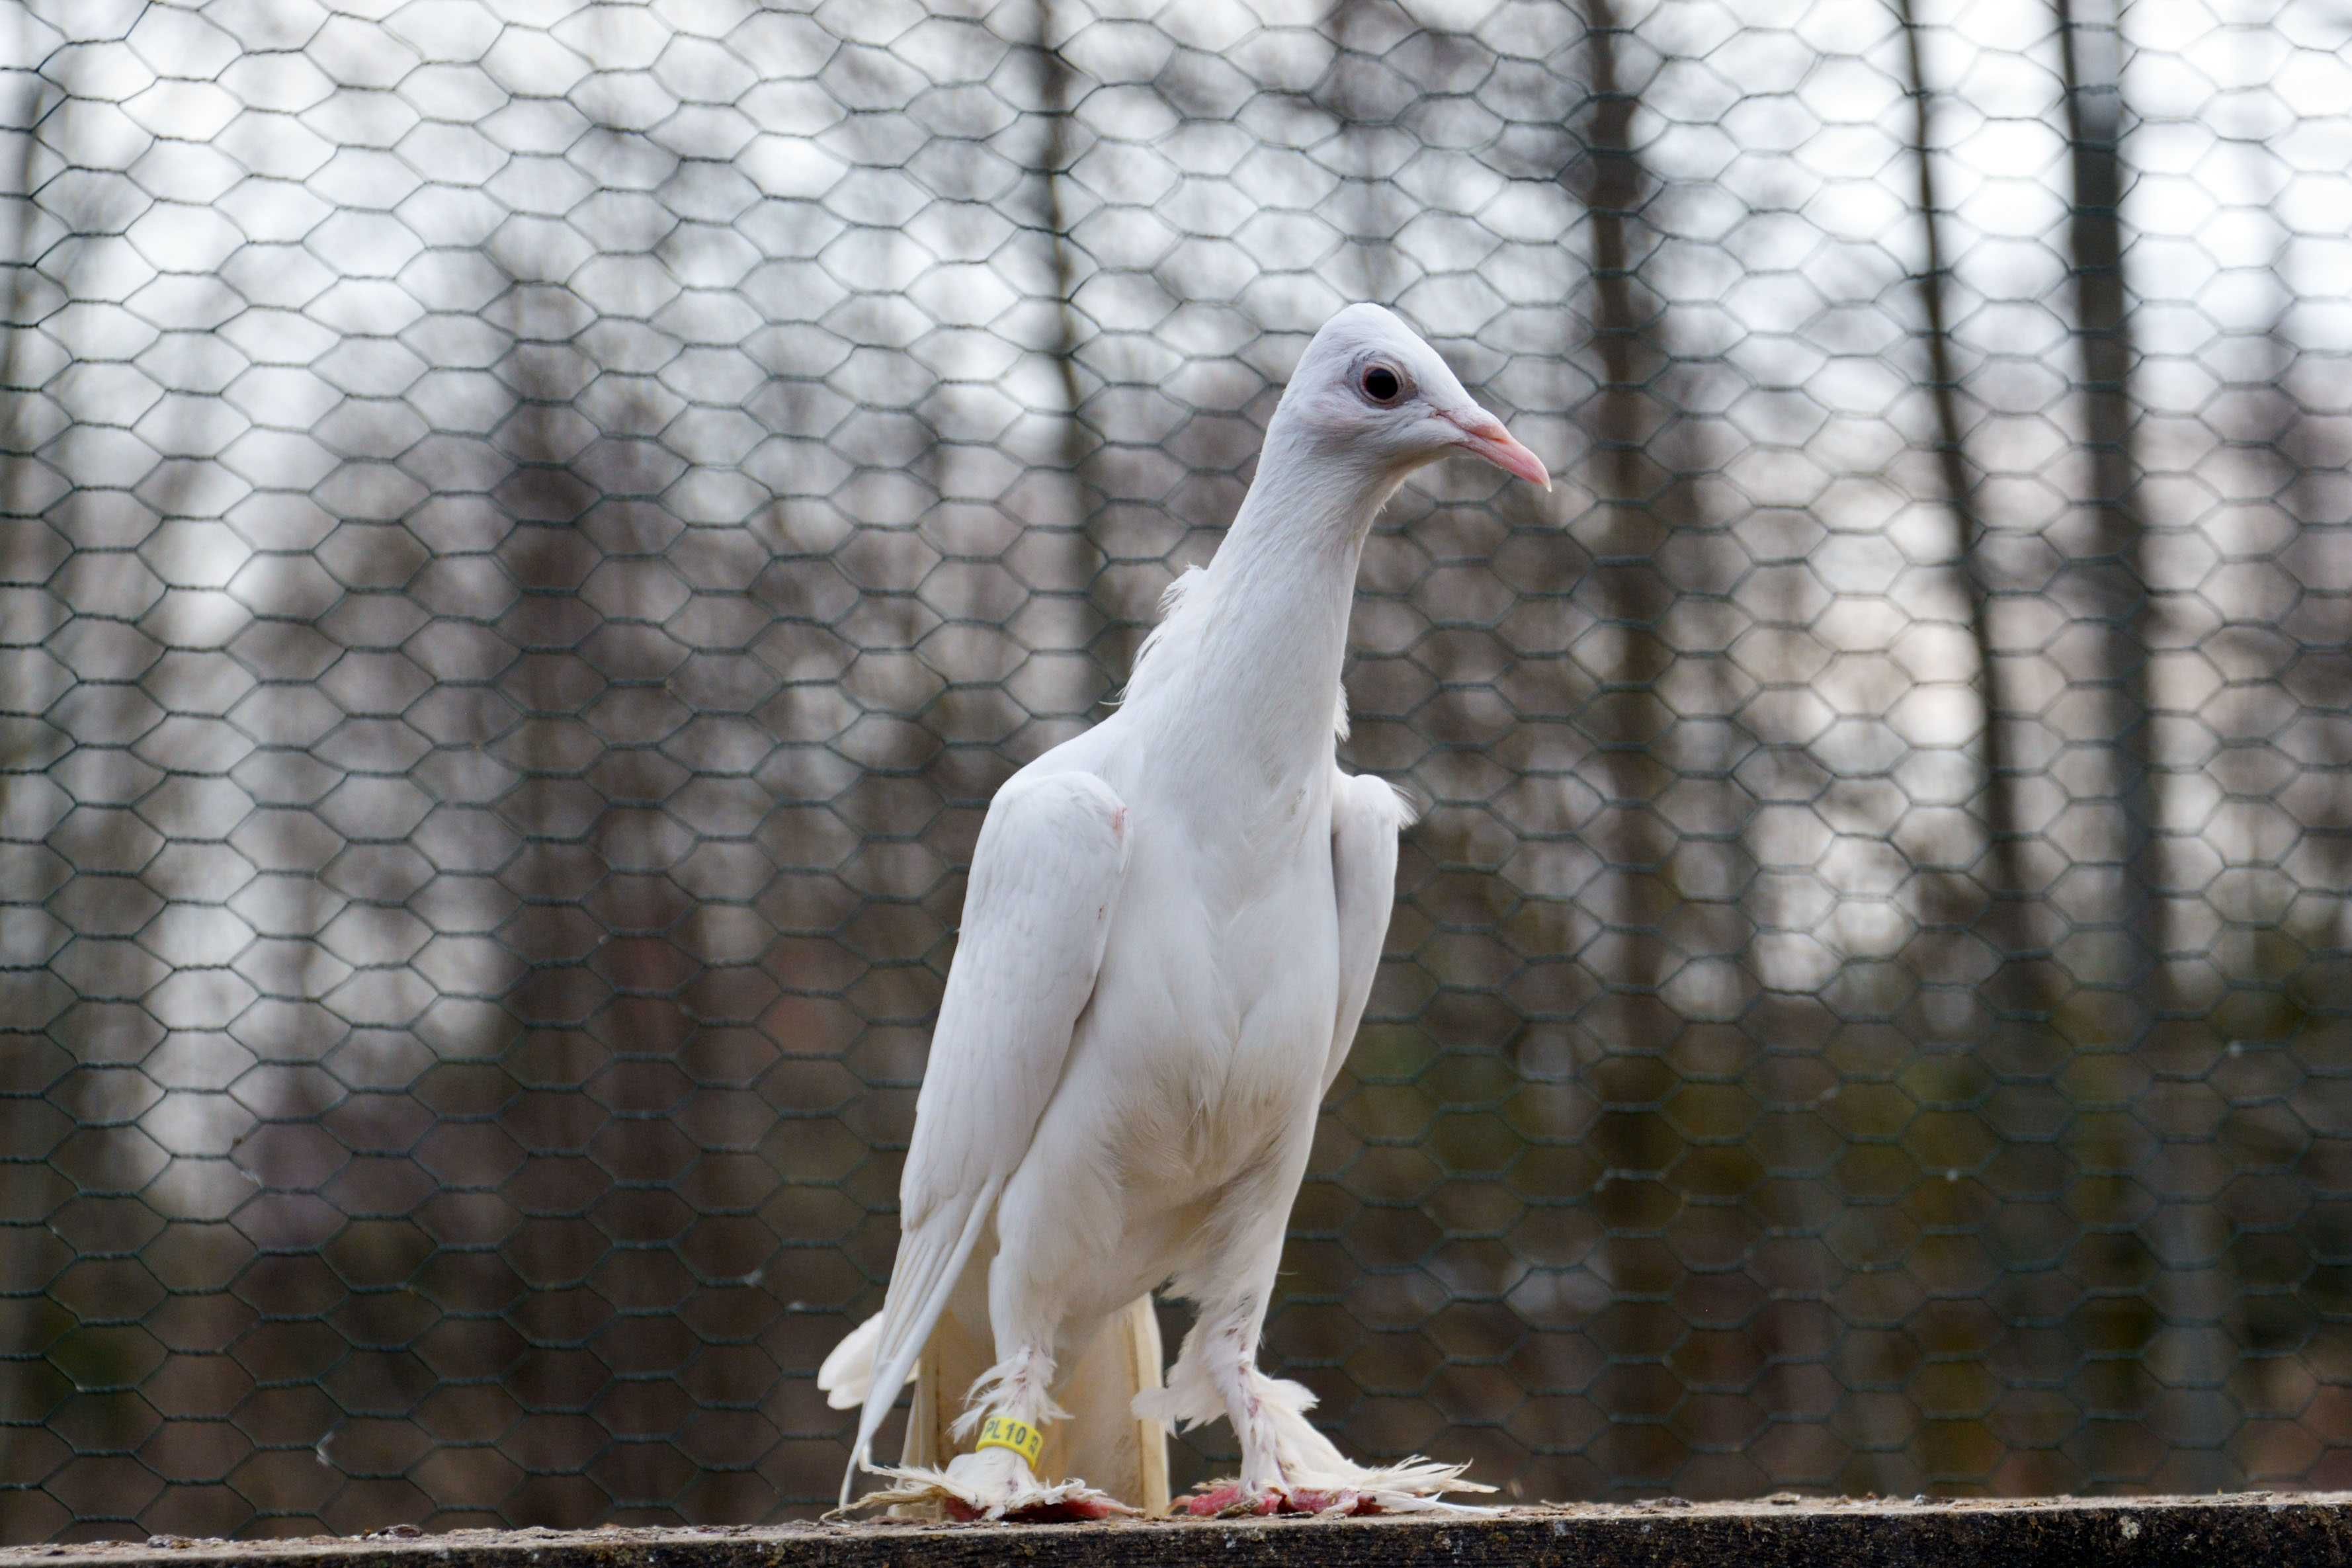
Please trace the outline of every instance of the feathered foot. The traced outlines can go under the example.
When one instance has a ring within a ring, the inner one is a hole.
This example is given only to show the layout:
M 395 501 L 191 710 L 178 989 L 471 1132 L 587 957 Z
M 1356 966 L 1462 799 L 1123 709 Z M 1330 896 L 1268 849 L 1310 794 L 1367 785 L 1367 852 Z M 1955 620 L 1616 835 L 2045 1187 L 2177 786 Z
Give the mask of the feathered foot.
M 1321 1473 L 1304 1478 L 1293 1476 L 1282 1483 L 1253 1495 L 1234 1478 L 1206 1483 L 1171 1505 L 1171 1513 L 1201 1518 L 1370 1515 L 1434 1511 L 1471 1511 L 1466 1505 L 1444 1500 L 1446 1492 L 1489 1493 L 1495 1489 L 1462 1479 L 1465 1466 L 1415 1459 L 1397 1466 L 1371 1469 L 1341 1462 L 1349 1475 Z
M 1137 1515 L 1140 1511 L 1076 1479 L 1045 1484 L 1018 1457 L 1001 1448 L 958 1456 L 944 1470 L 926 1467 L 877 1468 L 872 1472 L 888 1479 L 890 1485 L 865 1495 L 828 1517 L 845 1517 L 866 1509 L 887 1508 L 896 1517 L 1041 1523 L 1072 1522 Z
M 1198 1517 L 1371 1514 L 1467 1510 L 1444 1499 L 1448 1493 L 1491 1493 L 1494 1488 L 1463 1479 L 1467 1467 L 1415 1458 L 1392 1467 L 1367 1468 L 1347 1459 L 1306 1417 L 1316 1402 L 1313 1393 L 1296 1382 L 1268 1378 L 1252 1367 L 1242 1370 L 1250 1411 L 1270 1443 L 1275 1479 L 1255 1488 L 1247 1484 L 1250 1454 L 1245 1453 L 1244 1477 L 1206 1483 L 1171 1504 L 1171 1513 Z M 1180 1364 L 1165 1393 L 1139 1396 L 1137 1412 L 1197 1424 L 1216 1415 L 1215 1397 L 1206 1376 Z

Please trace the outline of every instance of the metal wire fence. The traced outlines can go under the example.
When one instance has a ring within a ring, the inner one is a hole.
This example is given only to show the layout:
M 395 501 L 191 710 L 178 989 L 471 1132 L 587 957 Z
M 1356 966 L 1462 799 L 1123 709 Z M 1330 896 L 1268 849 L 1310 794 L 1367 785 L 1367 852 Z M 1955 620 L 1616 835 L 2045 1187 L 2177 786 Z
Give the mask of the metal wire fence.
M 1366 552 L 1345 758 L 1423 796 L 1378 990 L 1299 1203 L 1269 1351 L 1360 1454 L 1434 1453 L 1527 1499 L 1825 1490 L 2005 1493 L 2352 1482 L 2352 17 L 2336 4 L 1895 2 L 831 0 L 808 11 L 730 0 L 26 0 L 0 14 L 5 425 L 0 497 L 0 1539 L 768 1518 L 829 1494 L 845 1431 L 812 1385 L 824 1350 L 881 1299 L 899 1155 L 983 803 L 1014 767 L 1097 714 L 1173 575 L 1215 548 L 1291 358 L 1339 304 L 1392 301 L 1566 481 L 1544 498 L 1457 464 L 1406 492 Z M 1221 1427 L 1179 1458 L 1180 1486 L 1220 1458 Z

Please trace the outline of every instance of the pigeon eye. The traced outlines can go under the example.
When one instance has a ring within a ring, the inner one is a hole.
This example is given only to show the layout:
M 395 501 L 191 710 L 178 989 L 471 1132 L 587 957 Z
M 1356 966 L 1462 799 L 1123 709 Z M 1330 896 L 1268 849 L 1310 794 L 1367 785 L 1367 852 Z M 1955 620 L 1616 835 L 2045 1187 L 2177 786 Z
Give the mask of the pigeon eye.
M 1375 364 L 1366 369 L 1361 375 L 1360 383 L 1363 393 L 1373 403 L 1384 405 L 1392 404 L 1403 391 L 1398 372 L 1384 365 Z

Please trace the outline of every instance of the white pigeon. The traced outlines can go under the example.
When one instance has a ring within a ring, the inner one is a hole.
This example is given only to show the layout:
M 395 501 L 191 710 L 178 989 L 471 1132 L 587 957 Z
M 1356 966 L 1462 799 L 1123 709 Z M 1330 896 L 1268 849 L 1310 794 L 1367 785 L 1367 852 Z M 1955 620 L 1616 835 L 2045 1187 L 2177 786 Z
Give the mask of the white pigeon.
M 1384 308 L 1359 304 L 1338 313 L 1307 346 L 1269 424 L 1255 482 L 1212 562 L 1173 584 L 1114 715 L 1024 767 L 994 797 L 981 832 L 901 1185 L 901 1241 L 882 1313 L 843 1343 L 820 1377 L 838 1403 L 862 1395 L 863 1412 L 842 1503 L 862 1467 L 893 1481 L 867 1502 L 929 1502 L 961 1517 L 1071 1517 L 1131 1511 L 1080 1477 L 1043 1479 L 1039 1436 L 1064 1416 L 1058 1381 L 1139 1299 L 1166 1285 L 1197 1309 L 1166 1385 L 1134 1396 L 1135 1416 L 1191 1424 L 1229 1419 L 1242 1447 L 1241 1475 L 1196 1500 L 1193 1511 L 1257 1512 L 1425 1507 L 1445 1491 L 1484 1491 L 1453 1466 L 1421 1460 L 1374 1469 L 1350 1463 L 1306 1418 L 1309 1392 L 1261 1372 L 1255 1354 L 1321 1101 L 1339 1072 L 1368 1001 L 1391 911 L 1398 835 L 1410 815 L 1389 784 L 1339 771 L 1334 737 L 1346 727 L 1341 674 L 1358 562 L 1374 517 L 1413 470 L 1462 452 L 1549 488 L 1545 465 L 1473 401 L 1437 353 Z M 871 1442 L 953 1298 L 956 1315 L 996 1359 L 968 1394 L 954 1436 L 980 1442 L 944 1466 L 874 1467 Z

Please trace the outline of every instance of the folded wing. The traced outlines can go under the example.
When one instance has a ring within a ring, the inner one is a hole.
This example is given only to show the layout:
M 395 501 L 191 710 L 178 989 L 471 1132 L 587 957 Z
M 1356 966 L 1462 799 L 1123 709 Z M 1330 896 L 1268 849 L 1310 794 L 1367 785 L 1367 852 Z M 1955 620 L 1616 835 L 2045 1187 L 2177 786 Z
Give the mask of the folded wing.
M 869 1464 L 872 1438 L 910 1374 L 1007 1181 L 1026 1155 L 1038 1121 L 1061 1078 L 1076 1020 L 1092 996 L 1129 852 L 1127 808 L 1107 783 L 1087 773 L 1017 778 L 996 796 L 982 829 L 968 883 L 961 927 L 918 1103 L 914 1133 L 901 1183 L 901 1240 L 878 1329 L 852 1359 L 870 1359 L 860 1426 L 842 1497 L 845 1505 L 857 1468 Z
M 1339 775 L 1334 787 L 1331 852 L 1338 913 L 1339 998 L 1323 1086 L 1327 1094 L 1345 1062 L 1369 1000 L 1393 909 L 1399 833 L 1412 820 L 1413 810 L 1389 783 L 1374 777 Z

